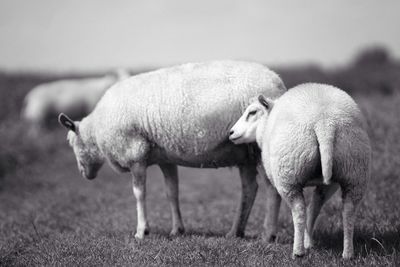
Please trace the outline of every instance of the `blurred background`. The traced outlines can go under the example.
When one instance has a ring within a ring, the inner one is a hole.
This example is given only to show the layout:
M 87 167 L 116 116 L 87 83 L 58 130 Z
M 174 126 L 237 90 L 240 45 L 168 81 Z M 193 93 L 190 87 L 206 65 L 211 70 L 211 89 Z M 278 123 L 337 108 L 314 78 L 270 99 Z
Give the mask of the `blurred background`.
M 112 67 L 124 67 L 136 69 L 157 67 L 187 62 L 220 59 L 241 59 L 273 64 L 287 65 L 305 63 L 315 63 L 327 66 L 336 66 L 348 63 L 359 50 L 367 46 L 381 45 L 389 49 L 394 56 L 400 56 L 400 48 L 398 14 L 400 3 L 394 0 L 379 2 L 370 0 L 360 1 L 331 0 L 322 2 L 314 0 L 304 2 L 251 0 L 251 1 L 222 0 L 188 1 L 179 0 L 161 1 L 136 1 L 122 0 L 114 3 L 104 0 L 68 1 L 56 2 L 49 0 L 30 1 L 18 0 L 2 0 L 0 4 L 0 40 L 2 48 L 0 52 L 0 67 L 6 70 L 21 71 L 103 71 Z
M 169 209 L 164 196 L 160 170 L 150 167 L 148 197 L 149 217 L 157 235 L 141 246 L 131 246 L 129 233 L 135 230 L 135 207 L 129 179 L 122 179 L 107 167 L 103 167 L 100 177 L 90 183 L 79 176 L 73 154 L 67 146 L 65 130 L 54 127 L 43 129 L 34 137 L 29 133 L 29 124 L 22 119 L 25 95 L 40 84 L 66 79 L 81 81 L 90 77 L 100 78 L 116 69 L 126 69 L 132 74 L 186 62 L 225 59 L 254 61 L 265 64 L 280 75 L 288 88 L 303 82 L 321 82 L 335 85 L 349 92 L 359 104 L 366 117 L 373 148 L 372 184 L 359 214 L 356 236 L 357 265 L 367 265 L 399 263 L 400 241 L 400 212 L 397 207 L 400 200 L 400 93 L 400 34 L 399 1 L 344 1 L 260 1 L 206 0 L 132 1 L 78 0 L 62 1 L 40 0 L 36 1 L 0 0 L 0 265 L 50 265 L 54 263 L 96 265 L 133 263 L 140 264 L 233 264 L 242 263 L 283 264 L 289 257 L 293 233 L 289 212 L 283 209 L 277 243 L 271 247 L 253 239 L 260 231 L 264 214 L 265 190 L 261 185 L 247 230 L 251 237 L 242 241 L 227 241 L 220 237 L 229 230 L 240 191 L 240 183 L 236 170 L 226 169 L 210 170 L 180 169 L 182 211 L 189 237 L 172 241 L 165 238 L 170 228 Z M 341 242 L 340 194 L 336 195 L 320 215 L 324 222 L 317 230 L 317 245 L 324 250 L 317 250 L 308 264 L 340 264 Z M 171 251 L 175 246 L 181 252 Z M 250 252 L 239 254 L 242 249 Z

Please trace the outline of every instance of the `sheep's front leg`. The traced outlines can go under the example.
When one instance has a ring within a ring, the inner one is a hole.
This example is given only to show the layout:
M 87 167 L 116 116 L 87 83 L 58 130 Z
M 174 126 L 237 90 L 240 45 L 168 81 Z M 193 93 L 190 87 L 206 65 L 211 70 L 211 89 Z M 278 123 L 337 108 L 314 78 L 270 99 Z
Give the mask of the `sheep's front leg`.
M 172 216 L 172 230 L 170 233 L 171 236 L 184 233 L 184 228 L 181 216 L 179 205 L 179 182 L 178 177 L 177 166 L 172 164 L 159 164 L 160 167 L 163 173 L 165 178 L 166 190 L 167 197 L 170 205 Z
M 317 186 L 314 191 L 311 199 L 310 203 L 307 208 L 307 219 L 305 237 L 304 243 L 306 249 L 312 248 L 314 244 L 312 235 L 313 233 L 315 222 L 324 203 L 336 192 L 339 187 L 339 184 L 335 183 L 334 184 Z
M 146 205 L 145 201 L 146 191 L 146 170 L 147 166 L 142 163 L 135 163 L 131 170 L 132 176 L 133 193 L 136 199 L 137 213 L 137 228 L 135 238 L 139 239 L 143 239 L 145 234 L 149 234 L 149 228 L 147 220 L 146 211 Z
M 246 225 L 257 193 L 258 185 L 256 179 L 257 170 L 256 172 L 256 166 L 252 165 L 247 165 L 245 166 L 239 166 L 239 169 L 242 186 L 241 198 L 239 206 L 237 213 L 237 216 L 231 229 L 225 237 L 243 237 L 244 235 Z

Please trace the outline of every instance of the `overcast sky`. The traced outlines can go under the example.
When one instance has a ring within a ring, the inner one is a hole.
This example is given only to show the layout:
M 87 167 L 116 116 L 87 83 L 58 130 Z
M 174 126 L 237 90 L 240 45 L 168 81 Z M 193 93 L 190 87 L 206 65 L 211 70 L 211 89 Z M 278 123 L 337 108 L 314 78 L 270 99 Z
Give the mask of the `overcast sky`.
M 0 68 L 11 70 L 92 71 L 120 67 L 136 68 L 162 66 L 184 62 L 217 59 L 243 59 L 272 64 L 288 64 L 310 62 L 321 63 L 328 66 L 346 63 L 361 48 L 367 45 L 378 44 L 386 45 L 396 57 L 400 57 L 400 1 L 392 0 L 384 1 L 362 0 L 354 1 L 342 0 L 276 1 L 254 0 L 249 1 L 219 0 L 145 0 L 141 1 L 125 0 L 71 0 L 65 1 L 43 0 L 0 0 Z

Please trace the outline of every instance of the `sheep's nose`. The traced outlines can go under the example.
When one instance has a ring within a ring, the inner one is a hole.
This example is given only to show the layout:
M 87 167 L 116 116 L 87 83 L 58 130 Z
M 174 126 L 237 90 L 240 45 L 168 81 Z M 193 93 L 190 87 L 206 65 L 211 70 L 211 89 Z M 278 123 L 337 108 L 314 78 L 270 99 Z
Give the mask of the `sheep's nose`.
M 229 135 L 233 135 L 234 134 L 234 130 L 231 129 L 229 133 Z

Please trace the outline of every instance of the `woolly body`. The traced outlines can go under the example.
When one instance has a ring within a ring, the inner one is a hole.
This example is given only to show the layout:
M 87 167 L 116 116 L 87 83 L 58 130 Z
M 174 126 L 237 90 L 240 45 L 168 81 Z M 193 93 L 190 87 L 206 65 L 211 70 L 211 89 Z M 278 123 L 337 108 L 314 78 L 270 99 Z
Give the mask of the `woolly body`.
M 260 64 L 231 61 L 190 64 L 164 69 L 132 77 L 111 88 L 101 100 L 93 113 L 82 121 L 80 126 L 83 131 L 92 132 L 97 144 L 101 151 L 113 164 L 128 170 L 133 162 L 146 160 L 148 165 L 163 162 L 193 167 L 222 167 L 248 163 L 250 157 L 246 146 L 236 147 L 228 141 L 227 136 L 230 128 L 253 98 L 260 94 L 265 94 L 272 98 L 276 98 L 286 90 L 282 82 L 278 76 Z
M 348 175 L 358 173 L 360 168 L 363 173 L 368 168 L 370 147 L 364 119 L 356 103 L 347 93 L 332 86 L 315 84 L 303 84 L 292 89 L 276 100 L 267 120 L 263 120 L 257 130 L 257 142 L 262 150 L 262 156 L 266 173 L 275 185 L 274 177 L 287 177 L 296 181 L 285 181 L 281 183 L 295 183 L 301 185 L 306 185 L 310 178 L 321 177 L 321 156 L 326 148 L 332 155 L 326 155 L 332 159 L 331 169 L 333 182 L 340 182 L 344 179 L 353 178 Z M 361 180 L 354 183 L 362 183 L 366 182 Z M 327 180 L 331 179 L 330 174 Z

